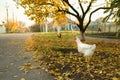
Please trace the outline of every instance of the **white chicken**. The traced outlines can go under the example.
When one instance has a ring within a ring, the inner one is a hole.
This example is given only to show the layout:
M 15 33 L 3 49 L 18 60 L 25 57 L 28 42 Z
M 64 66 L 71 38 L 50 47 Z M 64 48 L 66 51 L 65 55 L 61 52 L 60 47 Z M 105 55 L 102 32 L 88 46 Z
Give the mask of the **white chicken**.
M 79 52 L 83 53 L 86 61 L 89 62 L 91 57 L 92 57 L 93 54 L 95 50 L 96 46 L 96 44 L 91 45 L 89 44 L 82 43 L 79 38 L 75 35 L 74 37 L 77 44 L 78 49 L 78 53 Z

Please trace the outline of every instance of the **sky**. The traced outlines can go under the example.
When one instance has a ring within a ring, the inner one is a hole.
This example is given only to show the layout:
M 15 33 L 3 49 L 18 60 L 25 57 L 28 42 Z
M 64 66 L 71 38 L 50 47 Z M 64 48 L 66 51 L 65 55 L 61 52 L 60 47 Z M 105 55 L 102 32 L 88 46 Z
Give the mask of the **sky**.
M 104 14 L 104 10 L 100 9 L 102 10 L 99 10 L 92 15 L 91 20 L 94 21 L 99 18 L 104 17 L 108 14 Z M 105 4 L 105 0 L 96 0 L 98 1 L 94 3 L 96 4 L 92 4 L 92 10 L 90 11 L 96 10 L 94 9 L 98 9 L 97 8 L 102 6 L 102 8 Z M 70 0 L 71 4 L 73 4 L 77 10 L 77 8 L 80 9 L 78 7 L 80 6 L 77 4 L 75 4 L 77 0 L 72 1 L 74 0 Z M 86 9 L 88 5 L 89 4 L 84 4 L 86 5 L 82 5 L 84 9 Z M 87 14 L 85 18 L 85 20 L 88 20 L 89 18 L 89 14 Z M 87 0 L 89 1 L 91 0 Z M 72 16 L 72 18 L 73 18 L 73 17 Z M 75 20 L 76 20 L 76 19 L 75 18 Z
M 14 20 L 21 21 L 26 23 L 26 27 L 27 26 L 31 25 L 35 22 L 30 20 L 29 19 L 24 13 L 24 9 L 21 7 L 20 6 L 17 10 L 16 6 L 15 2 L 14 2 L 11 0 L 0 0 L 0 24 L 4 21 L 5 23 L 7 19 L 6 15 L 7 17 L 7 13 L 6 9 L 8 8 L 8 17 L 9 19 L 13 19 L 14 17 Z M 96 19 L 101 17 L 105 15 L 103 15 L 103 10 L 99 10 L 101 11 L 96 12 L 92 18 L 93 21 L 97 20 Z M 94 6 L 104 3 L 104 0 L 98 0 L 97 4 L 94 5 Z M 72 2 L 73 0 L 70 1 Z M 92 7 L 95 8 L 96 8 L 96 7 Z M 98 7 L 100 6 L 96 6 Z
M 21 7 L 20 6 L 17 10 L 15 2 L 12 1 L 14 0 L 0 0 L 0 23 L 1 25 L 3 21 L 6 22 L 7 20 L 7 10 L 6 10 L 8 7 L 8 19 L 12 19 L 12 21 L 14 17 L 14 20 L 21 21 L 26 23 L 26 27 L 27 26 L 31 25 L 35 22 L 30 20 L 29 19 L 24 13 L 24 9 Z

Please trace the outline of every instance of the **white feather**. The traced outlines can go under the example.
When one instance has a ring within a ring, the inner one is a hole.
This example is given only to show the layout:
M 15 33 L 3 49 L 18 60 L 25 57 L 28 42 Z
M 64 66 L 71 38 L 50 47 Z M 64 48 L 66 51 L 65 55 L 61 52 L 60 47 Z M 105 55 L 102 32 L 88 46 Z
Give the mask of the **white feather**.
M 79 52 L 83 53 L 85 57 L 88 56 L 88 57 L 92 56 L 95 50 L 96 46 L 94 43 L 93 45 L 82 43 L 78 37 L 76 36 L 75 35 L 75 40 L 77 44 L 78 49 L 78 53 Z

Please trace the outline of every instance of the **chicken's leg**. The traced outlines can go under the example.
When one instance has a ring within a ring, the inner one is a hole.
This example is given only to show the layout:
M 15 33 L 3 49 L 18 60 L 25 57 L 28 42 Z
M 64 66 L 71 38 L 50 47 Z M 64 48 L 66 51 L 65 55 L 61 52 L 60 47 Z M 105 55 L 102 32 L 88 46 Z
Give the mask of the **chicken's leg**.
M 85 60 L 87 63 L 87 68 L 88 68 L 91 66 L 89 65 L 91 57 L 89 56 L 85 56 Z

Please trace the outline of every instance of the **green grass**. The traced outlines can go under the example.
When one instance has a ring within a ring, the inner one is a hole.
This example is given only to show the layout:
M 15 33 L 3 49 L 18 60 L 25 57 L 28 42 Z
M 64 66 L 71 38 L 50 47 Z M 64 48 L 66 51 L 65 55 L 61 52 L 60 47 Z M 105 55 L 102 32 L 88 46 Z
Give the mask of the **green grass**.
M 87 36 L 95 37 L 102 38 L 108 38 L 111 39 L 109 38 L 114 39 L 120 39 L 120 36 L 116 36 L 116 33 L 114 32 L 103 32 L 99 33 L 87 33 Z

